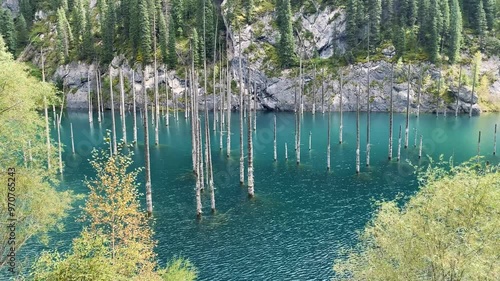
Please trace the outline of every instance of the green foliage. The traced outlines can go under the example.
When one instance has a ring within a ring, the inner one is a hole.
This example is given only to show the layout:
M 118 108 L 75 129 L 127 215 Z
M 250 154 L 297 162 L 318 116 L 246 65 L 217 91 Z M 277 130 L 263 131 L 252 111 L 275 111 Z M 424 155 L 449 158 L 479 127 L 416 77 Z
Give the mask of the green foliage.
M 11 10 L 0 8 L 0 33 L 3 37 L 3 39 L 9 51 L 14 54 L 14 53 L 16 49 L 16 38 L 15 27 L 12 15 L 10 11 Z
M 177 64 L 176 41 L 175 30 L 176 30 L 175 25 L 173 21 L 170 21 L 169 27 L 167 51 L 167 60 L 166 62 L 170 69 L 175 69 L 175 68 Z
M 163 62 L 166 63 L 167 61 L 167 30 L 166 21 L 164 16 L 162 12 L 158 12 L 158 19 L 159 43 Z
M 65 63 L 69 56 L 69 50 L 72 37 L 72 32 L 68 21 L 66 17 L 66 13 L 64 9 L 60 8 L 57 11 L 57 22 L 56 26 L 57 36 L 57 55 L 59 63 Z
M 16 189 L 15 187 L 16 202 L 23 202 L 16 205 L 15 211 L 16 223 L 16 238 L 15 252 L 22 250 L 27 240 L 34 238 L 36 242 L 47 242 L 47 232 L 61 229 L 61 219 L 66 216 L 66 211 L 70 209 L 73 197 L 71 192 L 58 192 L 55 187 L 58 183 L 56 147 L 52 144 L 48 153 L 47 148 L 45 129 L 45 118 L 38 112 L 44 108 L 44 97 L 49 105 L 57 101 L 54 87 L 48 83 L 43 83 L 28 74 L 28 66 L 13 60 L 12 55 L 7 50 L 3 40 L 0 36 L 0 92 L 0 170 L 5 171 L 9 168 L 15 168 Z M 6 254 L 11 246 L 8 241 L 10 231 L 5 223 L 0 229 L 0 268 L 6 265 L 7 258 Z M 0 189 L 0 196 L 5 199 L 0 202 L 0 216 L 6 220 L 9 216 L 10 211 L 7 201 L 9 190 L 6 183 L 4 188 Z M 0 176 L 2 182 L 7 183 L 9 175 L 4 171 Z M 32 159 L 22 156 L 30 154 Z M 47 165 L 49 160 L 51 164 L 51 169 Z
M 449 60 L 453 65 L 459 56 L 460 49 L 462 38 L 462 20 L 461 13 L 458 0 L 451 0 L 451 4 L 450 7 L 451 11 L 450 34 L 450 45 L 448 51 Z
M 84 208 L 84 218 L 90 225 L 82 231 L 81 236 L 73 241 L 72 249 L 67 253 L 61 255 L 57 252 L 44 252 L 32 268 L 32 279 L 37 280 L 57 281 L 88 280 L 175 280 L 194 280 L 197 274 L 195 269 L 190 262 L 181 259 L 171 262 L 167 268 L 158 268 L 154 249 L 156 242 L 153 238 L 154 233 L 147 218 L 140 207 L 138 188 L 136 178 L 140 170 L 128 171 L 132 161 L 132 152 L 121 144 L 118 153 L 110 156 L 108 150 L 93 151 L 91 164 L 96 172 L 96 177 L 85 182 L 90 192 Z
M 95 55 L 94 40 L 92 29 L 92 19 L 90 16 L 90 10 L 88 10 L 87 13 L 88 17 L 85 23 L 85 27 L 83 35 L 82 48 L 82 54 L 81 54 L 83 58 L 91 59 Z
M 115 14 L 115 10 L 114 1 L 110 0 L 107 4 L 107 10 L 104 16 L 105 20 L 105 26 L 102 27 L 103 45 L 102 54 L 102 58 L 104 63 L 109 63 L 113 59 L 114 51 L 114 47 L 115 25 L 116 21 Z
M 435 163 L 431 161 L 428 167 L 420 171 L 419 178 L 421 189 L 401 208 L 397 200 L 378 203 L 378 209 L 360 236 L 360 242 L 356 248 L 347 251 L 345 257 L 335 261 L 334 268 L 337 280 L 496 280 L 499 274 L 498 254 L 500 250 L 498 239 L 500 235 L 498 211 L 500 211 L 500 167 L 480 164 L 475 161 L 454 167 L 452 163 Z
M 16 25 L 17 43 L 19 46 L 23 46 L 28 43 L 29 37 L 26 21 L 23 15 L 21 14 L 17 19 L 15 25 Z
M 277 22 L 280 33 L 279 50 L 278 54 L 280 59 L 281 66 L 285 68 L 292 66 L 295 60 L 294 47 L 294 43 L 292 27 L 291 9 L 290 0 L 278 0 L 278 13 Z

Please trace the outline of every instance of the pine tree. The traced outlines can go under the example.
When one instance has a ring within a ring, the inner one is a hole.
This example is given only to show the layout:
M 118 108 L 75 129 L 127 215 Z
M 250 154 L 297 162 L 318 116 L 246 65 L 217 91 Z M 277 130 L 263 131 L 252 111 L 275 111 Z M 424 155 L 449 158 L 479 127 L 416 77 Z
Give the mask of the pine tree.
M 184 1 L 182 0 L 172 0 L 171 3 L 172 3 L 171 12 L 170 25 L 173 21 L 175 27 L 178 27 L 175 31 L 176 34 L 180 35 L 182 31 L 182 24 L 184 17 L 184 12 L 185 14 L 184 7 Z
M 446 40 L 448 37 L 450 25 L 450 8 L 447 0 L 441 0 L 440 3 L 441 20 L 441 24 L 440 26 L 441 28 L 439 34 L 440 32 L 441 38 L 442 40 Z
M 80 54 L 82 51 L 82 44 L 84 35 L 84 31 L 86 24 L 86 12 L 83 6 L 82 0 L 74 0 L 74 6 L 72 12 L 72 28 L 74 35 L 74 43 L 76 48 L 79 52 Z
M 450 62 L 454 63 L 458 57 L 460 52 L 460 48 L 462 39 L 462 17 L 458 0 L 451 0 L 450 5 L 451 15 L 450 20 L 450 45 L 448 50 L 448 54 Z
M 495 22 L 495 12 L 496 14 L 495 7 L 495 0 L 484 0 L 483 3 L 485 14 L 487 25 L 488 30 L 492 30 L 494 26 Z M 497 6 L 500 8 L 500 3 L 498 2 Z M 498 16 L 499 18 L 500 16 L 500 15 Z
M 167 63 L 167 28 L 166 24 L 165 17 L 162 12 L 158 12 L 158 18 L 159 42 L 161 53 L 162 58 L 164 63 Z
M 252 15 L 254 7 L 254 4 L 253 0 L 246 0 L 244 1 L 245 9 L 245 15 L 247 23 L 250 24 L 252 20 Z
M 90 10 L 89 8 L 87 11 L 87 19 L 85 23 L 86 24 L 84 29 L 82 45 L 82 56 L 83 58 L 92 59 L 95 53 L 94 44 L 94 40 L 92 30 L 92 20 Z
M 57 37 L 57 41 L 58 59 L 61 64 L 65 63 L 69 56 L 69 43 L 70 41 L 68 32 L 70 32 L 67 27 L 65 13 L 64 9 L 60 8 L 57 11 L 57 20 L 56 27 Z
M 381 0 L 370 0 L 369 4 L 369 8 L 370 34 L 370 44 L 374 45 L 379 42 L 380 38 L 380 25 L 381 17 L 382 13 Z
M 147 0 L 139 0 L 139 10 L 138 25 L 140 30 L 139 35 L 139 40 L 138 45 L 139 49 L 139 53 L 144 63 L 150 62 L 151 58 L 151 30 L 149 25 L 150 21 L 148 9 L 148 4 Z
M 175 24 L 172 19 L 171 17 L 170 19 L 169 30 L 168 35 L 167 56 L 167 64 L 170 69 L 174 69 L 175 68 L 177 63 L 176 45 L 176 41 L 175 30 L 176 32 Z
M 99 16 L 99 22 L 101 37 L 105 33 L 106 25 L 106 18 L 107 8 L 107 4 L 106 0 L 98 0 L 97 4 L 98 8 Z
M 346 22 L 346 30 L 347 42 L 350 48 L 354 48 L 355 47 L 357 43 L 357 39 L 358 27 L 356 19 L 357 15 L 357 0 L 348 0 L 347 5 L 346 15 L 347 19 Z M 278 13 L 278 18 L 280 21 L 280 13 Z M 280 24 L 279 22 L 278 20 L 278 24 Z
M 123 34 L 125 39 L 129 39 L 130 35 L 130 31 L 131 13 L 131 9 L 136 9 L 134 8 L 138 6 L 132 6 L 131 4 L 132 0 L 121 0 L 120 11 L 120 17 L 123 29 Z
M 292 30 L 291 13 L 291 7 L 290 0 L 280 0 L 280 5 L 278 11 L 278 22 L 280 33 L 279 50 L 279 54 L 280 60 L 282 67 L 288 67 L 292 65 L 294 61 L 294 52 L 293 47 L 294 43 Z
M 486 15 L 483 4 L 483 0 L 476 0 L 478 1 L 477 14 L 477 19 L 476 26 L 478 34 L 482 37 L 483 37 L 486 35 L 487 29 L 487 24 Z
M 20 12 L 23 16 L 24 17 L 27 24 L 27 26 L 31 26 L 33 20 L 34 14 L 34 10 L 30 0 L 22 0 L 19 2 L 20 8 Z
M 430 28 L 429 34 L 430 32 L 429 50 L 430 60 L 435 63 L 437 62 L 439 55 L 439 40 L 440 42 L 439 35 L 439 10 L 438 1 L 436 0 L 431 0 L 430 3 L 430 10 L 431 8 L 430 17 L 430 24 L 429 28 Z
M 139 2 L 141 0 L 127 0 L 131 2 L 130 3 L 131 7 L 136 7 L 132 9 L 131 8 L 129 14 L 130 20 L 130 24 L 128 33 L 130 34 L 129 39 L 130 44 L 131 44 L 134 56 L 135 57 L 137 57 L 139 51 L 140 33 L 140 28 L 139 19 L 140 15 Z
M 406 48 L 405 30 L 403 26 L 402 25 L 396 26 L 398 25 L 394 25 L 393 28 L 393 39 L 394 45 L 396 52 L 397 57 L 401 57 L 404 56 Z
M 0 32 L 2 36 L 3 34 L 4 41 L 9 51 L 13 54 L 15 53 L 16 45 L 16 40 L 15 27 L 12 15 L 10 11 L 11 10 L 0 8 Z
M 202 50 L 200 47 L 200 41 L 196 27 L 192 29 L 191 40 L 191 44 L 193 51 L 193 57 L 195 61 L 194 62 L 195 66 L 199 67 L 201 65 L 202 61 Z
M 17 44 L 19 46 L 24 46 L 27 44 L 29 35 L 27 27 L 27 24 L 23 15 L 24 14 L 20 14 L 17 19 L 16 24 Z
M 105 25 L 103 29 L 103 45 L 102 58 L 105 63 L 111 62 L 113 58 L 114 53 L 113 51 L 114 47 L 115 25 L 116 21 L 115 16 L 115 10 L 114 1 L 109 1 L 107 4 L 107 9 L 105 17 Z

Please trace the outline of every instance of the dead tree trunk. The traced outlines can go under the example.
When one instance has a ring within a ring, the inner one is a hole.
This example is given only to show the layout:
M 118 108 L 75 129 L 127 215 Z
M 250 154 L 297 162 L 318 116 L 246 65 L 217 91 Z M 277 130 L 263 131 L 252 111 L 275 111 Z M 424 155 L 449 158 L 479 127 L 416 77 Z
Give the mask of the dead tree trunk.
M 60 125 L 61 127 L 60 121 L 59 121 L 61 117 L 58 115 L 56 115 L 57 130 L 58 138 L 58 150 L 59 166 L 59 170 L 62 176 L 63 172 L 63 168 L 62 155 L 62 146 L 61 142 Z
M 366 148 L 366 166 L 370 166 L 370 124 L 371 119 L 370 116 L 371 109 L 370 108 L 371 104 L 370 85 L 370 65 L 368 65 L 367 74 L 367 82 L 368 80 L 367 89 L 367 93 L 368 91 L 367 98 L 367 136 L 366 141 L 367 139 Z
M 117 154 L 117 142 L 116 127 L 115 118 L 114 103 L 113 88 L 112 84 L 113 76 L 112 78 L 111 66 L 109 69 L 110 90 L 111 106 L 112 123 L 112 127 L 113 141 L 112 139 L 113 145 L 113 154 Z
M 497 144 L 496 146 L 497 140 L 497 124 L 495 124 L 494 135 L 494 144 L 493 151 L 493 155 L 496 155 L 496 150 Z
M 144 129 L 144 146 L 145 164 L 146 182 L 145 186 L 146 190 L 146 196 L 147 214 L 149 218 L 152 214 L 153 209 L 152 204 L 152 197 L 151 174 L 150 161 L 149 138 L 149 133 L 148 116 L 147 111 L 148 113 L 148 103 L 146 85 L 145 81 L 147 73 L 146 67 L 143 72 L 142 88 L 143 92 L 143 101 L 144 115 L 143 119 Z
M 97 100 L 98 112 L 97 118 L 98 116 L 98 122 L 101 123 L 101 98 L 100 87 L 99 82 L 98 71 L 96 71 L 96 86 Z
M 389 140 L 388 159 L 392 161 L 393 149 L 393 92 L 394 72 L 394 66 L 392 63 L 391 70 L 391 75 L 390 94 L 390 109 L 389 128 Z
M 133 97 L 133 120 L 134 124 L 133 131 L 134 144 L 138 143 L 137 142 L 137 121 L 136 106 L 136 102 L 135 83 L 135 77 L 134 70 L 132 70 L 132 85 L 131 85 Z
M 273 149 L 274 147 L 273 153 L 275 163 L 277 160 L 277 138 L 276 121 L 276 114 L 274 114 L 274 132 Z
M 240 184 L 243 185 L 244 183 L 244 163 L 243 140 L 243 117 L 244 112 L 243 99 L 243 78 L 241 60 L 241 41 L 240 39 L 239 49 L 240 47 L 239 58 L 239 84 L 240 88 L 239 93 L 239 107 L 240 111 L 239 118 L 239 141 L 240 139 L 239 147 L 240 155 L 239 160 L 240 164 L 239 169 L 240 167 Z M 239 33 L 240 35 L 241 37 L 241 33 Z
M 72 154 L 75 154 L 74 137 L 73 132 L 73 127 L 71 122 L 70 124 L 70 134 L 71 142 L 72 150 Z
M 125 108 L 125 96 L 124 83 L 122 70 L 121 67 L 119 72 L 120 78 L 120 83 L 121 101 L 120 105 L 121 111 L 121 117 L 123 141 L 126 145 L 127 141 L 127 132 L 126 127 Z
M 88 71 L 87 80 L 88 98 L 88 113 L 89 123 L 93 123 L 93 115 L 92 102 L 92 98 L 90 88 L 90 71 Z
M 477 65 L 476 63 L 474 70 L 474 76 L 472 88 L 470 100 L 470 104 L 469 117 L 470 119 L 472 116 L 473 99 L 473 97 L 475 89 L 476 79 L 477 69 Z
M 401 150 L 402 134 L 402 127 L 400 124 L 399 129 L 398 146 L 397 160 L 399 163 L 401 156 Z
M 51 167 L 51 156 L 50 150 L 51 152 L 50 137 L 50 132 L 48 114 L 47 101 L 45 95 L 44 98 L 44 106 L 45 118 L 46 136 L 47 154 L 47 167 L 49 171 Z
M 423 137 L 424 136 L 420 135 L 420 139 L 419 150 L 419 156 L 418 154 L 419 159 L 420 159 L 422 155 L 422 151 Z
M 409 119 L 410 101 L 410 82 L 411 72 L 410 74 L 411 69 L 411 65 L 409 65 L 408 68 L 408 82 L 407 99 L 406 118 L 405 137 L 405 144 L 404 148 L 406 149 L 408 147 L 409 137 Z
M 251 71 L 249 68 L 249 75 L 247 91 L 248 107 L 247 129 L 248 147 L 248 167 L 247 171 L 248 175 L 247 174 L 248 180 L 248 195 L 250 198 L 254 197 L 254 183 L 253 162 L 253 142 L 252 137 L 253 139 L 252 126 L 252 120 L 251 100 L 250 102 L 251 96 L 251 92 L 250 94 L 251 87 L 250 83 L 251 79 Z
M 459 100 L 460 95 L 461 81 L 462 66 L 460 63 L 459 75 L 459 79 L 456 102 L 455 115 L 456 118 L 458 116 Z
M 339 137 L 339 144 L 342 144 L 343 140 L 343 72 L 344 71 L 340 70 L 340 83 L 339 87 L 340 103 L 340 118 Z
M 359 103 L 359 99 L 360 93 L 359 86 L 358 86 L 356 98 L 356 173 L 359 174 L 360 172 L 360 121 L 359 110 L 360 112 Z
M 330 159 L 331 149 L 330 143 L 331 143 L 330 139 L 331 135 L 331 127 L 330 129 L 331 115 L 330 104 L 329 102 L 328 118 L 327 127 L 328 125 L 327 132 L 327 171 L 329 171 L 331 167 Z

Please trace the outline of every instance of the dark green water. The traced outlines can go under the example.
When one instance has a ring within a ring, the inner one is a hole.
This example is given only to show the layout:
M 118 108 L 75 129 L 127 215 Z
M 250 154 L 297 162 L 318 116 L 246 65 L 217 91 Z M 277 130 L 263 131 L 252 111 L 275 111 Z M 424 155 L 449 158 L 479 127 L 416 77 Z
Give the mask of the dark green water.
M 203 193 L 204 215 L 201 221 L 195 220 L 195 185 L 192 173 L 190 125 L 181 113 L 177 122 L 172 118 L 169 127 L 165 127 L 165 120 L 160 121 L 160 146 L 154 146 L 154 131 L 150 125 L 152 180 L 156 238 L 159 242 L 157 252 L 162 263 L 175 256 L 182 256 L 191 260 L 198 268 L 200 280 L 327 280 L 333 276 L 332 265 L 340 247 L 353 246 L 356 241 L 356 231 L 361 230 L 373 212 L 372 199 L 393 199 L 399 192 L 409 196 L 417 190 L 416 176 L 406 161 L 425 166 L 427 160 L 418 160 L 418 148 L 414 148 L 414 128 L 425 137 L 423 153 L 437 158 L 441 153 L 447 157 L 454 156 L 455 162 L 462 162 L 476 155 L 478 131 L 482 131 L 481 154 L 492 163 L 498 163 L 498 156 L 492 156 L 494 123 L 500 123 L 500 114 L 487 114 L 469 119 L 467 115 L 456 118 L 422 114 L 419 119 L 411 117 L 409 149 L 402 149 L 402 162 L 388 161 L 388 113 L 372 113 L 371 166 L 365 167 L 366 129 L 366 115 L 361 114 L 361 175 L 355 175 L 355 161 L 356 133 L 354 113 L 344 113 L 344 144 L 338 144 L 339 113 L 332 113 L 331 172 L 326 171 L 327 114 L 305 115 L 302 121 L 302 144 L 301 163 L 298 167 L 295 162 L 294 141 L 294 115 L 290 113 L 278 113 L 278 162 L 273 162 L 273 113 L 258 113 L 254 157 L 256 199 L 248 200 L 246 187 L 239 186 L 239 145 L 238 113 L 232 115 L 232 150 L 230 159 L 226 159 L 225 150 L 219 152 L 219 133 L 211 130 L 217 206 L 217 215 L 210 214 L 209 192 Z M 66 166 L 62 186 L 84 194 L 88 192 L 82 183 L 83 178 L 94 174 L 87 160 L 92 146 L 103 146 L 103 133 L 112 126 L 109 111 L 100 126 L 95 115 L 93 124 L 89 126 L 87 114 L 83 112 L 67 112 L 62 122 L 62 138 L 67 150 L 63 155 Z M 66 232 L 55 236 L 55 244 L 64 250 L 81 227 L 72 217 L 66 221 Z M 142 122 L 139 117 L 139 142 L 135 150 L 135 166 L 143 166 L 143 137 Z M 405 114 L 396 114 L 394 121 L 394 159 L 396 158 L 398 126 L 402 124 L 404 137 Z M 76 155 L 71 155 L 70 132 L 70 121 L 74 127 Z M 132 116 L 127 115 L 128 141 L 132 140 Z M 284 142 L 288 143 L 289 161 L 284 160 Z M 308 151 L 308 132 L 312 131 L 312 150 Z M 117 114 L 117 134 L 121 137 L 120 119 Z M 30 252 L 37 253 L 41 248 L 30 248 Z M 142 183 L 144 174 L 137 180 Z M 79 215 L 76 209 L 71 215 Z

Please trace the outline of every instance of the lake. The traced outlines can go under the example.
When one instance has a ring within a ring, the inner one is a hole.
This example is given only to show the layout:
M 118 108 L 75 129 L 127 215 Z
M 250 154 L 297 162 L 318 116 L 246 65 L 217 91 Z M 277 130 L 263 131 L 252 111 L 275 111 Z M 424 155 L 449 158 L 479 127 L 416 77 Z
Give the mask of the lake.
M 366 113 L 361 113 L 361 174 L 355 174 L 356 116 L 353 112 L 344 113 L 343 143 L 339 144 L 339 112 L 331 114 L 331 171 L 326 171 L 327 113 L 305 113 L 302 120 L 301 163 L 296 166 L 294 146 L 294 113 L 277 113 L 278 162 L 273 162 L 273 128 L 274 112 L 257 112 L 257 129 L 254 133 L 254 173 L 256 198 L 248 200 L 246 186 L 239 185 L 239 115 L 233 111 L 231 125 L 231 158 L 225 157 L 226 137 L 224 132 L 224 151 L 219 150 L 219 131 L 213 132 L 210 126 L 217 212 L 214 216 L 210 211 L 209 191 L 202 194 L 204 216 L 201 221 L 196 220 L 195 183 L 192 172 L 190 124 L 181 111 L 177 121 L 170 117 L 170 126 L 166 127 L 163 117 L 160 126 L 160 145 L 154 145 L 154 127 L 150 125 L 151 170 L 156 237 L 158 241 L 157 253 L 162 264 L 174 256 L 182 256 L 192 261 L 199 271 L 199 280 L 328 280 L 333 276 L 332 265 L 341 248 L 355 245 L 358 231 L 370 220 L 374 207 L 374 200 L 393 199 L 400 193 L 410 197 L 419 188 L 410 163 L 422 166 L 429 163 L 426 157 L 418 158 L 418 144 L 414 147 L 414 127 L 423 137 L 423 153 L 436 159 L 442 154 L 447 158 L 453 156 L 456 164 L 477 155 L 478 132 L 482 130 L 481 153 L 490 163 L 498 163 L 498 156 L 493 156 L 493 132 L 495 123 L 500 123 L 500 114 L 487 114 L 471 118 L 466 115 L 460 117 L 425 114 L 410 117 L 409 149 L 402 148 L 400 163 L 396 162 L 398 129 L 402 124 L 404 141 L 405 114 L 394 114 L 394 159 L 388 162 L 388 113 L 371 113 L 371 166 L 365 166 L 366 134 Z M 66 147 L 63 156 L 65 167 L 61 188 L 84 194 L 88 192 L 81 180 L 95 175 L 88 161 L 92 146 L 107 148 L 102 141 L 106 129 L 111 129 L 111 113 L 107 111 L 103 123 L 99 124 L 95 113 L 93 124 L 89 125 L 87 112 L 71 111 L 65 113 L 62 122 L 62 141 Z M 81 224 L 74 222 L 80 211 L 76 207 L 66 221 L 66 232 L 54 235 L 52 245 L 64 251 L 81 229 Z M 142 120 L 138 118 L 138 143 L 134 148 L 134 166 L 144 166 Z M 128 142 L 132 141 L 132 117 L 129 112 L 126 117 Z M 70 123 L 73 124 L 76 154 L 71 154 Z M 116 125 L 117 135 L 121 138 L 121 123 L 117 112 Z M 37 245 L 24 251 L 35 254 L 43 248 Z M 144 172 L 138 179 L 144 194 Z M 312 150 L 308 150 L 309 131 L 312 133 Z M 288 143 L 288 162 L 284 158 L 285 142 Z M 56 131 L 52 129 L 53 139 L 57 139 Z M 141 203 L 145 206 L 145 200 L 141 196 Z M 246 150 L 246 128 L 244 141 Z

